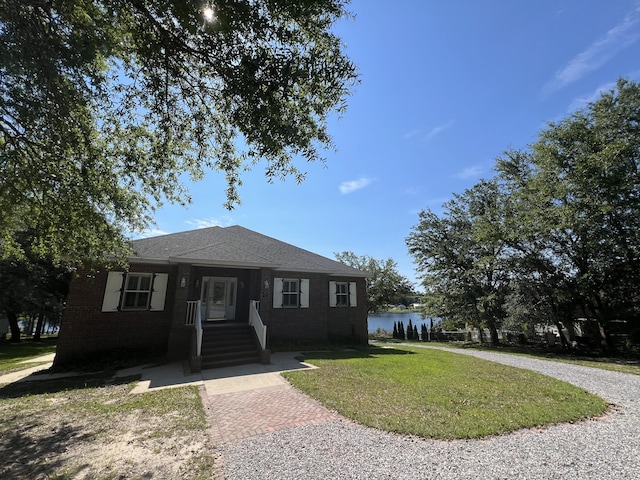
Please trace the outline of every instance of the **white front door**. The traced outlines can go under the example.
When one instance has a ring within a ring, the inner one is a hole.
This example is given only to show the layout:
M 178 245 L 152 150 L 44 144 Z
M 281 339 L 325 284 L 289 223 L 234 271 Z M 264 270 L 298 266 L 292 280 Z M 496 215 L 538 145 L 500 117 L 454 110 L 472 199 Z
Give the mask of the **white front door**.
M 203 277 L 202 284 L 201 298 L 203 310 L 203 320 L 235 320 L 236 288 L 236 278 L 224 277 Z

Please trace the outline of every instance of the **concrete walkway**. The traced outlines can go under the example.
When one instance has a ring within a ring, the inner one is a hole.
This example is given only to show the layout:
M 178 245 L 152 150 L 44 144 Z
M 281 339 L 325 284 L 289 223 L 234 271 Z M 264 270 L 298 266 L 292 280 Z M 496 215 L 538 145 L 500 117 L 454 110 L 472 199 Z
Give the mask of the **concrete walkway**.
M 318 424 L 341 417 L 327 409 L 314 399 L 294 389 L 280 374 L 281 372 L 316 368 L 312 365 L 297 360 L 298 353 L 283 352 L 273 354 L 269 365 L 253 364 L 206 370 L 196 374 L 185 372 L 185 365 L 176 363 L 149 369 L 131 369 L 118 372 L 118 376 L 141 373 L 141 380 L 131 393 L 141 393 L 157 389 L 191 385 L 199 386 L 206 413 L 210 423 L 213 443 L 218 446 L 262 434 L 295 427 Z
M 118 378 L 136 375 L 140 375 L 141 379 L 131 393 L 137 394 L 159 389 L 181 387 L 187 385 L 203 386 L 207 395 L 218 395 L 285 385 L 288 383 L 279 375 L 284 371 L 316 368 L 315 366 L 296 360 L 299 354 L 295 352 L 280 352 L 272 355 L 270 364 L 266 365 L 258 364 L 253 364 L 207 370 L 197 373 L 191 373 L 186 362 L 174 362 L 158 366 L 148 365 L 138 366 L 118 371 L 113 378 Z M 38 365 L 0 376 L 0 385 L 18 382 L 25 382 L 49 380 L 86 374 L 77 372 L 66 372 L 50 374 L 45 373 L 34 375 L 34 373 L 50 368 L 56 354 L 50 354 L 23 361 L 23 364 L 46 362 Z
M 28 378 L 36 372 L 50 368 L 56 353 L 53 353 L 42 356 L 26 360 L 18 363 L 27 365 L 30 363 L 35 363 L 46 362 L 42 364 L 0 376 L 0 385 L 12 383 Z
M 152 390 L 190 385 L 203 386 L 207 396 L 246 391 L 271 387 L 287 383 L 279 374 L 284 371 L 317 368 L 312 365 L 296 360 L 299 354 L 295 352 L 282 352 L 271 355 L 271 363 L 267 365 L 257 364 L 252 364 L 205 370 L 198 373 L 189 373 L 187 362 L 177 362 L 155 367 L 135 367 L 130 369 L 122 370 L 117 373 L 117 377 L 139 374 L 141 379 L 137 386 L 133 389 L 132 393 L 141 393 Z
M 317 367 L 297 360 L 299 354 L 295 352 L 272 353 L 270 365 L 253 364 L 207 370 L 197 373 L 191 373 L 186 362 L 178 362 L 157 366 L 139 366 L 118 371 L 114 377 L 140 375 L 141 379 L 131 393 L 138 394 L 161 389 L 193 385 L 199 387 L 207 416 L 211 425 L 213 443 L 218 446 L 262 434 L 305 425 L 313 425 L 340 418 L 337 414 L 327 409 L 315 400 L 293 388 L 279 373 L 286 371 L 312 369 Z M 72 372 L 32 375 L 37 371 L 49 368 L 55 354 L 52 354 L 30 360 L 32 362 L 48 361 L 48 363 L 5 375 L 0 377 L 0 385 L 9 383 L 48 380 L 78 375 Z

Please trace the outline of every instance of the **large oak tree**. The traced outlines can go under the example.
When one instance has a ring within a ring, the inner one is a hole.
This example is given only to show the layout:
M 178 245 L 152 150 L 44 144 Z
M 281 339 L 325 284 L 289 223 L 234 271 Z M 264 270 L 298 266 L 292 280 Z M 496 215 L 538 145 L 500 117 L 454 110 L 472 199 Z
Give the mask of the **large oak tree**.
M 640 310 L 640 165 L 640 84 L 620 79 L 615 89 L 604 93 L 594 102 L 542 131 L 529 152 L 509 152 L 496 163 L 499 176 L 511 189 L 514 209 L 518 216 L 519 235 L 512 235 L 519 254 L 521 270 L 532 300 L 551 309 L 553 319 L 558 311 L 567 318 L 583 317 L 598 320 L 604 350 L 613 349 L 610 329 L 614 321 L 623 319 L 637 326 Z M 533 289 L 532 284 L 543 288 Z
M 429 210 L 422 210 L 419 215 L 419 221 L 405 241 L 413 258 L 425 289 L 425 312 L 432 317 L 438 317 L 449 324 L 466 325 L 489 329 L 491 343 L 498 344 L 497 330 L 505 316 L 504 303 L 510 278 L 508 256 L 509 247 L 506 240 L 505 225 L 507 216 L 505 199 L 496 182 L 483 181 L 461 194 L 455 194 L 453 199 L 443 205 L 445 211 L 439 216 Z
M 337 20 L 349 15 L 344 6 L 348 0 L 217 0 L 208 4 L 198 0 L 1 0 L 0 5 L 0 258 L 20 258 L 25 253 L 14 237 L 15 231 L 33 230 L 32 253 L 55 260 L 102 261 L 106 253 L 127 253 L 126 231 L 139 231 L 149 226 L 154 206 L 164 201 L 189 201 L 182 182 L 185 178 L 200 179 L 210 169 L 225 174 L 228 186 L 221 199 L 229 209 L 238 203 L 242 170 L 261 164 L 268 180 L 292 175 L 299 182 L 305 175 L 298 162 L 322 160 L 322 151 L 334 147 L 326 128 L 328 116 L 345 108 L 345 99 L 358 76 L 332 27 Z
M 613 331 L 624 319 L 629 341 L 637 344 L 640 333 L 640 150 L 640 84 L 620 79 L 615 88 L 564 119 L 549 124 L 527 150 L 506 152 L 496 163 L 497 176 L 489 181 L 483 181 L 445 204 L 441 216 L 427 210 L 420 213 L 419 222 L 407 239 L 410 252 L 415 259 L 427 293 L 429 314 L 449 320 L 488 325 L 495 340 L 494 328 L 504 319 L 510 326 L 542 324 L 556 324 L 559 330 L 570 329 L 578 317 L 593 320 L 585 325 L 595 326 L 600 335 L 598 346 L 605 351 L 615 350 Z

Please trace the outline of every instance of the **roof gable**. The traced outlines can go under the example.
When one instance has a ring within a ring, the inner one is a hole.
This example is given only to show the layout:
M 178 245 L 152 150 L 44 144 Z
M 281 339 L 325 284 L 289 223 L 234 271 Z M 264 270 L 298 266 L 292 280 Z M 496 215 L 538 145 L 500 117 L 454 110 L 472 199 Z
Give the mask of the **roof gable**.
M 331 275 L 337 275 L 365 277 L 370 274 L 328 258 L 239 226 L 223 227 L 216 226 L 136 240 L 133 243 L 134 254 L 129 261 L 150 261 L 243 267 L 244 268 L 272 268 L 277 270 L 324 273 Z

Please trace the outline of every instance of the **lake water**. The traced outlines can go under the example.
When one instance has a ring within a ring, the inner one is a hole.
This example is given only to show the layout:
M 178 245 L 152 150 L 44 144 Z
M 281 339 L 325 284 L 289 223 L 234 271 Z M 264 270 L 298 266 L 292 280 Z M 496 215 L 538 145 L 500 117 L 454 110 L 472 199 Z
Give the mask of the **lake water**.
M 393 326 L 394 322 L 402 321 L 406 329 L 408 325 L 409 319 L 418 327 L 418 331 L 420 332 L 420 328 L 423 322 L 429 327 L 429 318 L 422 319 L 420 315 L 416 312 L 411 312 L 407 313 L 390 313 L 370 314 L 368 317 L 368 332 L 371 333 L 375 332 L 379 327 L 389 332 L 393 332 Z

